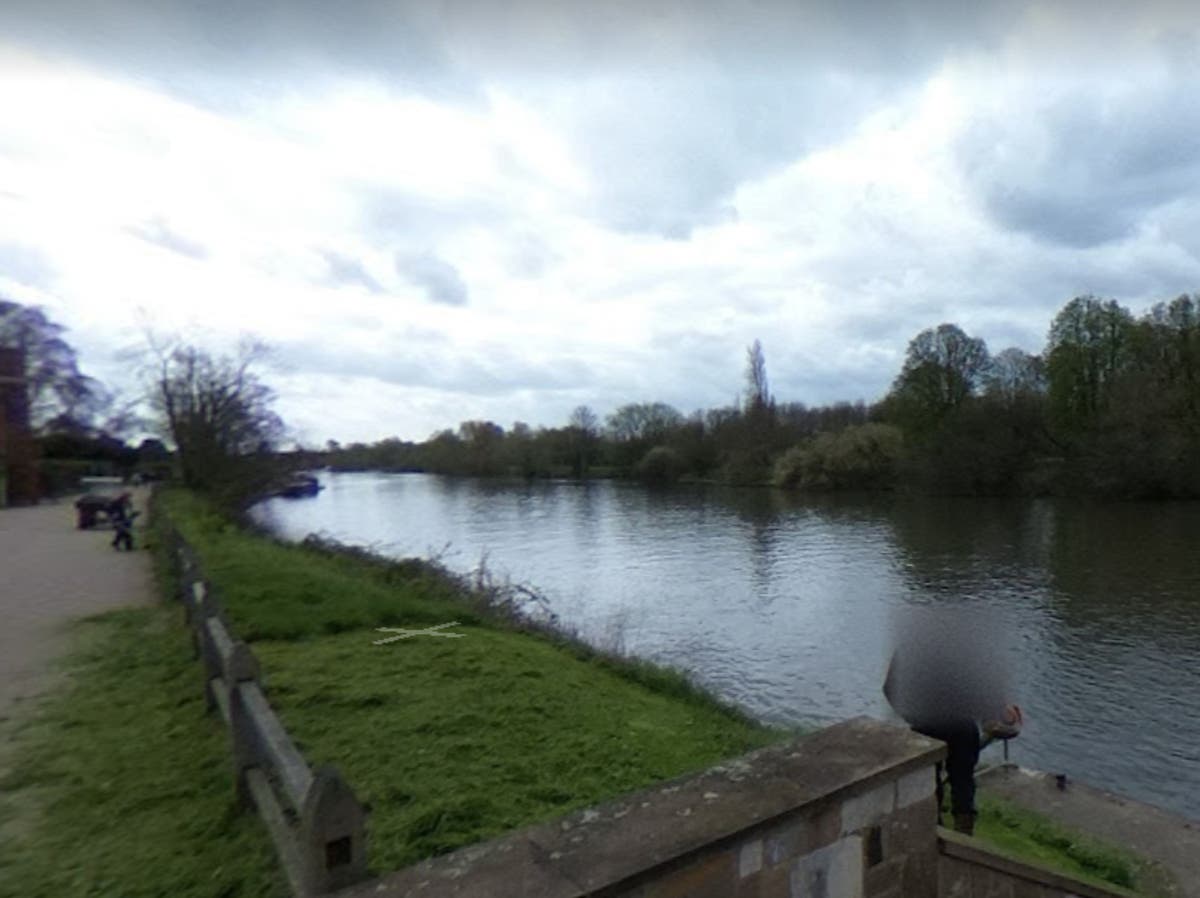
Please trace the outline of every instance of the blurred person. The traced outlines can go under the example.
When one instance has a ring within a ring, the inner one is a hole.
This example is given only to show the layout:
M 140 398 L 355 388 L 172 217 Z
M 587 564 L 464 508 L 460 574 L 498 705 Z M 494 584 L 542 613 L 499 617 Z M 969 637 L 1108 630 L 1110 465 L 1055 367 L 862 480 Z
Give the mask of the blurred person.
M 936 798 L 940 825 L 946 780 L 949 784 L 954 829 L 972 836 L 976 814 L 974 772 L 982 747 L 995 738 L 1011 738 L 1017 735 L 1024 721 L 1020 707 L 1012 702 L 995 623 L 979 615 L 967 615 L 953 609 L 940 609 L 936 612 L 912 613 L 900 626 L 882 691 L 893 709 L 917 732 L 947 744 L 947 759 L 937 765 Z
M 116 499 L 109 508 L 108 514 L 113 524 L 114 536 L 111 544 L 113 548 L 119 550 L 123 545 L 126 551 L 132 551 L 134 547 L 133 538 L 133 520 L 140 513 L 132 510 L 132 497 L 126 492 Z

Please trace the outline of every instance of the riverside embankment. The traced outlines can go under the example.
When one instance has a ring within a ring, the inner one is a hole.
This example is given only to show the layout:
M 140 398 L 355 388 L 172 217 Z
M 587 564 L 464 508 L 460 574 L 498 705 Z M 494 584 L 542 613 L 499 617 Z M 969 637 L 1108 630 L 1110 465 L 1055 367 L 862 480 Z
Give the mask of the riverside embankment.
M 1034 770 L 1005 765 L 988 770 L 979 777 L 980 786 L 988 796 L 1052 821 L 1067 830 L 1120 846 L 1154 866 L 1141 879 L 1146 891 L 1182 898 L 1200 898 L 1200 823 L 1088 784 Z
M 219 588 L 234 632 L 250 644 L 263 666 L 269 699 L 311 763 L 335 763 L 361 798 L 372 806 L 370 866 L 387 870 L 675 776 L 771 742 L 784 736 L 716 703 L 676 674 L 644 664 L 605 657 L 571 641 L 523 631 L 496 608 L 494 597 L 469 596 L 454 582 L 422 562 L 385 563 L 282 544 L 238 529 L 187 493 L 164 494 L 163 509 L 200 557 L 207 577 Z M 379 626 L 415 630 L 452 623 L 451 636 L 419 635 L 380 645 Z
M 1200 820 L 1200 697 L 1192 672 L 1200 667 L 1200 554 L 1195 549 L 1200 503 L 1098 503 L 838 495 L 809 497 L 765 489 L 678 488 L 658 491 L 623 482 L 520 482 L 410 474 L 323 474 L 325 487 L 315 499 L 269 501 L 256 509 L 259 520 L 281 538 L 298 540 L 315 531 L 396 557 L 436 554 L 456 570 L 469 571 L 485 557 L 489 571 L 537 586 L 563 621 L 601 644 L 620 644 L 632 654 L 693 672 L 704 684 L 762 719 L 783 723 L 828 724 L 861 714 L 887 715 L 881 690 L 895 616 L 914 608 L 952 608 L 986 617 L 988 637 L 1007 660 L 1012 694 L 1026 712 L 1026 727 L 1012 757 L 1026 766 L 1060 772 Z
M 523 631 L 421 563 L 394 564 L 281 544 L 241 530 L 184 493 L 166 497 L 166 509 L 202 557 L 206 573 L 220 588 L 235 633 L 251 642 L 262 663 L 267 694 L 311 763 L 334 762 L 370 806 L 371 866 L 384 872 L 612 798 L 778 740 L 782 735 L 724 709 L 671 673 L 645 665 L 606 658 L 563 639 Z M 14 895 L 83 894 L 270 895 L 283 889 L 260 824 L 234 802 L 224 732 L 203 710 L 199 670 L 173 608 L 122 612 L 90 622 L 67 690 L 23 736 L 18 771 L 4 782 L 5 793 L 34 799 L 46 816 L 33 822 L 18 854 L 0 861 L 0 881 L 20 884 Z M 414 636 L 380 646 L 378 625 L 417 631 L 455 621 L 457 637 Z
M 163 508 L 195 547 L 225 600 L 235 632 L 251 641 L 264 666 L 269 697 L 309 760 L 336 763 L 372 807 L 370 865 L 386 871 L 694 769 L 779 739 L 780 734 L 719 706 L 670 672 L 600 657 L 577 646 L 517 630 L 492 608 L 468 602 L 452 583 L 423 564 L 387 565 L 279 544 L 240 530 L 187 494 L 165 495 Z M 202 678 L 174 606 L 158 606 L 93 617 L 73 629 L 76 648 L 59 689 L 17 727 L 12 768 L 0 784 L 6 830 L 15 835 L 0 859 L 0 895 L 274 895 L 286 891 L 260 822 L 236 806 L 225 733 L 203 710 Z M 60 586 L 75 595 L 101 591 L 93 577 L 67 584 L 42 565 L 27 565 L 29 587 L 12 601 L 32 617 L 45 588 Z M 455 638 L 418 637 L 378 646 L 377 626 L 420 628 L 453 621 Z M 30 556 L 52 561 L 66 550 L 47 529 L 48 550 L 31 535 Z M 101 534 L 75 534 L 67 521 L 61 529 L 76 542 L 95 542 Z M 145 555 L 115 556 L 147 573 Z
M 443 577 L 427 577 L 421 564 L 331 555 L 252 537 L 205 514 L 195 503 L 178 496 L 172 510 L 205 558 L 211 578 L 222 585 L 237 629 L 251 638 L 271 680 L 272 697 L 290 728 L 341 768 L 360 795 L 374 805 L 373 840 L 383 838 L 405 862 L 482 839 L 555 814 L 550 797 L 576 808 L 635 787 L 633 781 L 652 782 L 672 775 L 668 770 L 698 769 L 702 752 L 728 756 L 771 734 L 735 716 L 714 729 L 711 703 L 688 688 L 680 677 L 625 659 L 614 664 L 577 646 L 570 649 L 548 638 L 494 627 L 477 606 L 465 605 Z M 984 803 L 980 832 L 1020 855 L 1080 874 L 1130 883 L 1136 865 L 1112 846 L 1081 839 L 997 801 Z M 458 619 L 464 638 L 416 637 L 376 648 L 367 622 L 418 629 Z M 380 820 L 380 808 L 395 798 L 391 820 Z M 414 800 L 427 803 L 423 815 L 410 816 Z M 689 756 L 662 754 L 670 745 Z M 652 689 L 629 690 L 630 680 Z

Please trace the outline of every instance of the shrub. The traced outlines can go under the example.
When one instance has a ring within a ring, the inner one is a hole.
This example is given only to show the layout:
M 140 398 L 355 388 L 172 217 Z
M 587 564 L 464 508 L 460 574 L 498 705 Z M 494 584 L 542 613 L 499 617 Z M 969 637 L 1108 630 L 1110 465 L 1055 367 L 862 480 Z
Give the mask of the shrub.
M 649 450 L 637 465 L 635 470 L 636 476 L 644 482 L 651 485 L 663 485 L 677 482 L 686 469 L 685 461 L 677 451 L 667 446 L 656 446 Z
M 887 424 L 868 423 L 850 426 L 836 433 L 827 432 L 819 434 L 806 444 L 789 449 L 776 463 L 774 480 L 777 486 L 817 490 L 832 489 L 888 489 L 894 485 L 897 465 L 902 450 L 902 434 L 898 428 Z

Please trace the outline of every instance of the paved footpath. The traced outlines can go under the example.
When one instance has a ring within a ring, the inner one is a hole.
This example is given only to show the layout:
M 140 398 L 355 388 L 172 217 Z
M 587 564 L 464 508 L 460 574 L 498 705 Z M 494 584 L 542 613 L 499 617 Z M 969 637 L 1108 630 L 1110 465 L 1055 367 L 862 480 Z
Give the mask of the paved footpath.
M 1068 781 L 1061 790 L 1053 775 L 1012 766 L 992 768 L 976 777 L 982 790 L 1049 817 L 1073 829 L 1087 833 L 1113 844 L 1124 846 L 1159 863 L 1175 877 L 1174 889 L 1166 886 L 1167 893 L 1185 898 L 1200 898 L 1200 823 L 1151 806 L 1078 782 Z
M 125 605 L 150 603 L 154 596 L 149 553 L 138 548 L 134 553 L 111 549 L 112 531 L 105 527 L 83 531 L 76 529 L 73 501 L 63 500 L 30 508 L 0 509 L 0 736 L 24 703 L 49 688 L 55 679 L 54 663 L 69 646 L 67 623 L 75 619 Z M 144 511 L 145 491 L 135 491 L 135 507 Z

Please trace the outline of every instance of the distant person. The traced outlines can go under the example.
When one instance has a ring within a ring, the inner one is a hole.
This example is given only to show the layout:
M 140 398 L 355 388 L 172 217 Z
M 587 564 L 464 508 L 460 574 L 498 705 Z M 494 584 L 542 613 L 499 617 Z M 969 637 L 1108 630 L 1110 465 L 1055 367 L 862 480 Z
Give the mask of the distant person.
M 977 620 L 968 620 L 948 611 L 935 617 L 931 614 L 905 628 L 889 664 L 883 691 L 892 708 L 917 732 L 947 744 L 946 761 L 937 765 L 936 799 L 940 824 L 944 795 L 944 779 L 949 781 L 954 829 L 972 836 L 976 815 L 974 774 L 981 748 L 994 738 L 1011 738 L 1019 733 L 1023 720 L 1021 709 L 1008 700 L 1002 661 L 995 651 L 995 640 L 986 640 Z
M 131 510 L 131 498 L 128 494 L 124 494 L 109 506 L 108 515 L 113 524 L 114 532 L 112 547 L 118 551 L 123 545 L 126 551 L 132 551 L 134 547 L 133 540 L 133 520 L 139 513 Z

